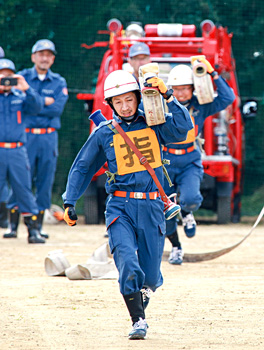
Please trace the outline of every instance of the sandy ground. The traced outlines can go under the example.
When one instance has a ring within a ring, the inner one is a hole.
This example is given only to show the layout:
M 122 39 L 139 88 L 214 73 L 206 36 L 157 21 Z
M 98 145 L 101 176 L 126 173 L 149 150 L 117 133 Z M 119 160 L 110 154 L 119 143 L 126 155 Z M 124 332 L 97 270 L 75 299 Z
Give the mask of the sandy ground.
M 44 267 L 44 259 L 50 251 L 61 248 L 71 265 L 85 263 L 96 249 L 107 240 L 104 236 L 105 229 L 103 225 L 94 226 L 79 224 L 71 229 L 63 223 L 56 225 L 45 225 L 45 230 L 51 234 L 45 245 L 28 245 L 25 226 L 20 224 L 18 238 L 9 240 L 0 238 L 1 249 L 0 292 L 1 311 L 0 316 L 0 349 L 46 350 L 127 349 L 190 349 L 237 350 L 264 349 L 264 229 L 263 221 L 241 245 L 231 252 L 214 260 L 197 263 L 185 263 L 181 266 L 170 265 L 164 258 L 162 265 L 164 284 L 152 296 L 146 313 L 149 326 L 147 339 L 143 341 L 132 341 L 127 338 L 131 325 L 128 314 L 119 290 L 117 280 L 86 280 L 72 281 L 65 277 L 51 277 L 46 274 Z M 190 253 L 214 251 L 235 244 L 249 232 L 251 224 L 235 224 L 219 226 L 199 223 L 197 237 L 190 239 L 185 238 L 181 226 L 179 230 L 185 252 Z M 165 253 L 170 250 L 169 241 L 165 242 Z M 5 230 L 0 228 L 1 237 Z

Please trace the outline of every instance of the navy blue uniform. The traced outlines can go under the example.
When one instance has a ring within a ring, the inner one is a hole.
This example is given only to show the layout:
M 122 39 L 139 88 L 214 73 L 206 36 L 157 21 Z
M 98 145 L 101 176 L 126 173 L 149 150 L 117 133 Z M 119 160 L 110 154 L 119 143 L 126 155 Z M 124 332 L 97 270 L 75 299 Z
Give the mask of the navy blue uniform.
M 164 205 L 160 197 L 150 200 L 150 193 L 157 192 L 157 187 L 152 178 L 142 165 L 134 171 L 135 162 L 140 162 L 121 139 L 120 148 L 115 148 L 115 137 L 120 136 L 114 134 L 107 125 L 112 121 L 108 121 L 100 124 L 92 133 L 78 154 L 69 173 L 66 191 L 63 195 L 63 202 L 74 206 L 89 184 L 93 176 L 107 160 L 109 171 L 115 175 L 114 179 L 106 182 L 106 192 L 110 195 L 106 207 L 106 225 L 108 230 L 110 247 L 119 273 L 120 290 L 123 295 L 127 295 L 140 291 L 144 285 L 154 290 L 162 284 L 163 279 L 160 270 L 160 266 L 164 244 L 165 230 Z M 118 121 L 125 132 L 131 132 L 135 135 L 134 142 L 138 141 L 138 148 L 147 156 L 162 159 L 161 144 L 185 140 L 188 131 L 193 127 L 187 108 L 181 106 L 176 99 L 167 104 L 171 114 L 166 114 L 166 123 L 148 128 L 146 124 L 144 113 L 140 110 L 137 119 L 129 124 L 122 121 L 114 115 L 114 118 Z M 161 163 L 154 169 L 159 180 L 163 185 L 163 171 Z M 158 151 L 155 155 L 151 154 L 152 148 L 150 138 L 146 137 L 147 133 L 151 134 L 153 145 L 156 141 Z M 136 192 L 136 196 L 145 193 L 146 199 L 131 198 L 131 192 Z M 125 192 L 125 198 L 114 195 L 115 190 Z M 119 150 L 127 150 L 119 163 L 120 157 Z M 126 170 L 121 169 L 122 165 Z
M 30 166 L 25 146 L 26 138 L 24 119 L 24 114 L 37 114 L 44 105 L 39 95 L 30 87 L 25 93 L 16 89 L 12 89 L 10 93 L 1 93 L 0 96 L 0 193 L 2 194 L 6 187 L 6 181 L 8 180 L 12 188 L 14 197 L 21 213 L 27 213 L 38 214 L 38 209 L 34 197 L 31 191 L 31 185 Z
M 8 199 L 9 195 L 9 189 L 7 183 L 6 185 L 2 190 L 2 192 L 0 192 L 0 203 L 3 202 L 5 202 L 6 203 Z
M 29 69 L 25 69 L 19 73 L 23 76 L 30 86 L 38 92 L 42 100 L 43 108 L 35 114 L 29 113 L 25 113 L 25 122 L 27 134 L 27 145 L 26 143 L 31 170 L 32 181 L 34 178 L 36 189 L 36 199 L 39 211 L 50 208 L 51 202 L 52 188 L 54 180 L 58 154 L 58 136 L 57 131 L 61 126 L 60 118 L 68 98 L 67 86 L 65 79 L 58 74 L 48 70 L 44 80 L 39 79 L 36 69 L 34 67 Z M 52 105 L 45 106 L 45 97 L 53 97 L 55 101 Z M 15 204 L 12 197 L 9 203 L 9 207 L 13 207 Z
M 182 209 L 187 212 L 196 211 L 201 205 L 203 198 L 200 192 L 200 183 L 203 177 L 203 169 L 200 149 L 198 147 L 194 148 L 195 138 L 202 130 L 204 122 L 207 117 L 216 113 L 224 109 L 235 100 L 235 96 L 233 91 L 228 85 L 222 77 L 220 77 L 214 81 L 217 87 L 217 91 L 218 95 L 213 102 L 201 105 L 198 102 L 197 96 L 193 95 L 188 106 L 190 113 L 194 120 L 195 125 L 195 129 L 193 132 L 193 136 L 187 137 L 187 140 L 183 143 L 166 143 L 166 147 L 163 153 L 163 158 L 170 160 L 170 164 L 167 169 L 173 185 L 171 188 L 166 180 L 165 182 L 164 188 L 167 195 L 180 191 L 180 204 Z M 176 231 L 177 225 L 176 217 L 166 221 L 166 235 L 170 236 Z M 180 155 L 170 153 L 168 149 L 184 150 L 185 153 Z M 192 150 L 189 152 L 186 150 Z

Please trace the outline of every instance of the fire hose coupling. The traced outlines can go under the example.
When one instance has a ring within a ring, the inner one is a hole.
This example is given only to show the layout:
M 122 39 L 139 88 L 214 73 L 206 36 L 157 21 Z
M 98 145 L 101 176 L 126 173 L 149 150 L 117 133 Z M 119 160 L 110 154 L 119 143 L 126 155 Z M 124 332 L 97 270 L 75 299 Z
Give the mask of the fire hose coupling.
M 168 90 L 163 80 L 157 77 L 153 76 L 153 73 L 146 73 L 144 77 L 145 79 L 144 86 L 147 87 L 155 87 L 159 90 L 162 95 L 164 99 L 168 100 L 173 94 L 173 89 L 170 89 Z M 149 76 L 146 75 L 150 74 L 149 75 Z
M 204 104 L 213 102 L 214 98 L 214 89 L 210 75 L 213 77 L 217 74 L 212 66 L 209 62 L 204 55 L 199 55 L 197 56 L 191 56 L 191 62 L 193 74 L 193 82 L 197 97 L 199 104 Z
M 167 197 L 167 202 L 165 203 L 164 201 L 164 210 L 163 210 L 165 217 L 166 220 L 169 220 L 175 216 L 181 211 L 181 207 L 176 202 L 176 195 L 175 193 Z M 174 202 L 169 199 L 172 197 L 174 197 Z
M 145 113 L 146 117 L 146 121 L 148 126 L 157 125 L 165 123 L 165 119 L 164 108 L 163 104 L 162 95 L 167 93 L 168 89 L 163 80 L 158 77 L 159 71 L 159 67 L 158 63 L 152 62 L 139 67 L 139 79 L 140 87 L 142 94 L 142 99 Z
M 195 72 L 197 76 L 201 76 L 204 74 L 202 65 L 204 65 L 205 69 L 206 69 L 205 73 L 207 72 L 213 77 L 217 75 L 218 74 L 215 70 L 211 64 L 206 58 L 204 55 L 200 55 L 198 56 L 192 56 L 191 58 L 191 62 L 194 69 L 194 74 Z

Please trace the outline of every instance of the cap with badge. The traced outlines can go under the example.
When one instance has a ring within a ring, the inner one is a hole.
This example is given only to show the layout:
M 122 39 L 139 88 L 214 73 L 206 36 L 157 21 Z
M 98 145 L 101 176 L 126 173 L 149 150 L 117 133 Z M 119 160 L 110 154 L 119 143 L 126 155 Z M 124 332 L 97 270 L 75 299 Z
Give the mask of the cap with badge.
M 16 70 L 14 63 L 11 60 L 3 58 L 1 58 L 0 61 L 0 70 L 7 69 L 12 70 L 15 74 Z
M 55 56 L 57 52 L 56 51 L 55 46 L 53 42 L 47 39 L 41 39 L 36 42 L 32 48 L 32 54 L 36 53 L 37 52 L 47 50 L 51 51 Z
M 146 55 L 150 56 L 150 51 L 149 46 L 144 43 L 138 42 L 136 43 L 130 47 L 129 52 L 129 57 L 131 58 L 138 55 Z

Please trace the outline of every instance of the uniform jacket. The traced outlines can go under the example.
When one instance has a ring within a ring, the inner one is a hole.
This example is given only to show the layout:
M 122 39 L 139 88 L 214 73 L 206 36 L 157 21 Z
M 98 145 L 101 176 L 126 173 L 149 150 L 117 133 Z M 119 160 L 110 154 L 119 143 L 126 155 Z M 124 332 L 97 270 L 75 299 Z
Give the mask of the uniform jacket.
M 68 99 L 68 94 L 67 87 L 65 79 L 58 74 L 48 70 L 45 78 L 43 81 L 39 80 L 37 71 L 34 67 L 26 69 L 17 74 L 22 74 L 30 86 L 36 90 L 42 98 L 43 108 L 40 112 L 34 115 L 26 115 L 26 127 L 31 128 L 46 128 L 50 127 L 60 129 L 61 125 L 60 117 L 64 109 L 64 107 Z M 45 106 L 44 101 L 45 97 L 53 97 L 55 101 L 54 103 L 48 106 Z
M 26 92 L 25 92 L 12 88 L 10 93 L 0 93 L 0 142 L 19 142 L 26 143 L 25 122 L 24 115 L 37 115 L 43 107 L 43 101 L 39 95 L 30 87 Z
M 66 191 L 63 195 L 64 203 L 75 205 L 78 198 L 82 195 L 89 184 L 93 176 L 102 166 L 107 160 L 109 172 L 113 173 L 117 173 L 117 165 L 115 151 L 113 146 L 113 131 L 106 125 L 112 122 L 107 121 L 100 124 L 91 134 L 77 156 L 73 164 L 69 173 Z M 161 144 L 185 140 L 188 130 L 192 129 L 193 125 L 189 114 L 186 108 L 182 106 L 175 99 L 168 104 L 170 113 L 166 115 L 166 123 L 150 127 L 155 132 L 159 145 L 159 151 L 161 154 Z M 107 193 L 112 193 L 116 190 L 126 191 L 149 192 L 157 191 L 157 188 L 148 172 L 146 170 L 123 175 L 115 175 L 115 181 L 106 182 L 106 189 Z M 146 129 L 147 126 L 144 113 L 138 109 L 138 117 L 132 123 L 128 124 L 122 121 L 114 114 L 114 118 L 118 121 L 125 132 Z M 154 170 L 161 184 L 163 183 L 163 172 L 161 165 Z

